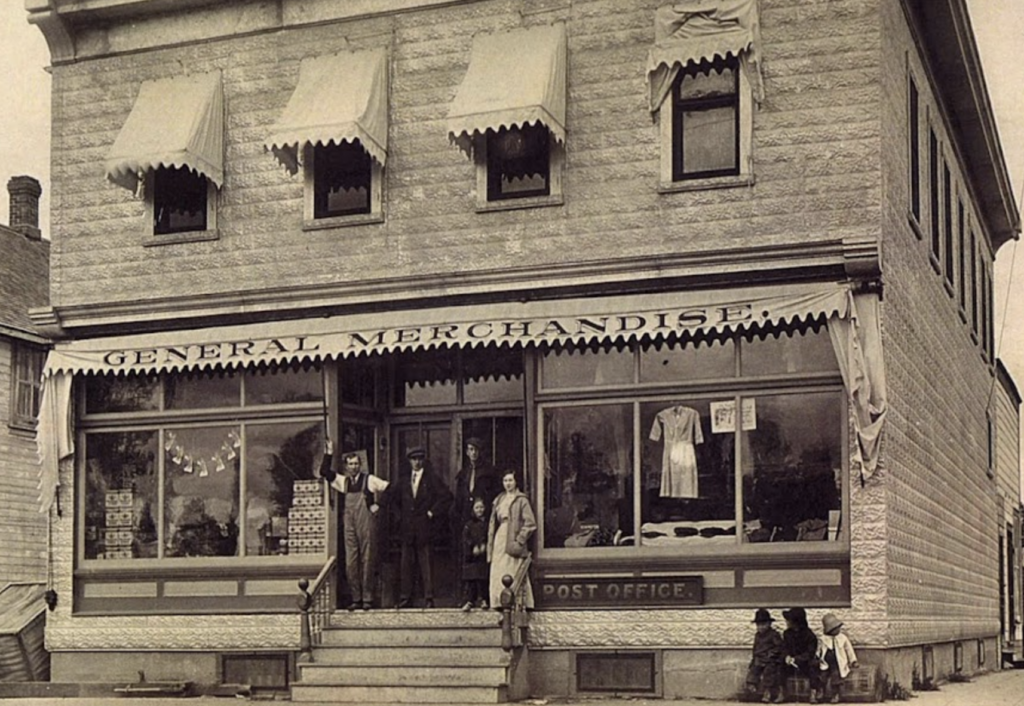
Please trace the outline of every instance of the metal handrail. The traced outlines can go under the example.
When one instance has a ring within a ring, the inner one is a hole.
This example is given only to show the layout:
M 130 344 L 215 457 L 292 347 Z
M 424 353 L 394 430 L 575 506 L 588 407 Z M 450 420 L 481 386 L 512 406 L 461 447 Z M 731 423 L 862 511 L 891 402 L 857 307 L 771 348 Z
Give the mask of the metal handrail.
M 333 611 L 333 585 L 337 560 L 333 555 L 328 558 L 311 587 L 307 578 L 300 579 L 298 583 L 299 590 L 298 605 L 300 612 L 300 645 L 298 658 L 300 662 L 313 662 L 312 647 L 321 644 L 323 629 L 330 624 L 330 618 Z
M 528 554 L 518 568 L 514 577 L 507 574 L 502 577 L 503 590 L 500 597 L 502 612 L 501 628 L 502 632 L 502 648 L 506 651 L 510 651 L 515 647 L 522 646 L 522 632 L 519 628 L 525 627 L 526 623 L 525 588 L 532 560 L 532 554 Z

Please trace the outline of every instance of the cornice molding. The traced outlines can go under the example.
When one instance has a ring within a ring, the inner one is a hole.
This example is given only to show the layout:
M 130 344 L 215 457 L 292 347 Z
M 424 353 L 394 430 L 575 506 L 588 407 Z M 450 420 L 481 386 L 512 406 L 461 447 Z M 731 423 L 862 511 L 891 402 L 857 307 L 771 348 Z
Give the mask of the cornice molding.
M 60 338 L 117 333 L 121 331 L 162 330 L 368 311 L 521 299 L 539 299 L 649 291 L 671 287 L 689 289 L 778 281 L 876 278 L 881 272 L 879 243 L 873 236 L 806 243 L 741 248 L 705 252 L 596 261 L 583 261 L 442 275 L 435 273 L 252 291 L 136 299 L 120 302 L 58 306 L 31 312 L 33 323 L 48 334 Z

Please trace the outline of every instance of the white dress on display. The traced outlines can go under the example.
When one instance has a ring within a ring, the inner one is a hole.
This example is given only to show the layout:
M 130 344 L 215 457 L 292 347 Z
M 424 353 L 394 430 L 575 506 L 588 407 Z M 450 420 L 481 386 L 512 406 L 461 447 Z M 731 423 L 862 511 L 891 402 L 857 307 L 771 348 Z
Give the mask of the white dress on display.
M 664 436 L 664 445 L 660 491 L 660 497 L 677 498 L 699 498 L 698 485 L 698 471 L 694 445 L 704 443 L 698 410 L 680 405 L 662 410 L 656 415 L 649 438 L 654 441 L 660 441 Z

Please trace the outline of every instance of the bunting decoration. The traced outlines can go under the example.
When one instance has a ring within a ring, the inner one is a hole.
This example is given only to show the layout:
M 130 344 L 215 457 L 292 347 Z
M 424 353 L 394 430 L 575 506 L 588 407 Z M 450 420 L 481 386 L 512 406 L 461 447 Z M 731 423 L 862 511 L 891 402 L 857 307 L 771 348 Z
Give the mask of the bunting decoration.
M 180 466 L 183 473 L 196 475 L 202 478 L 209 477 L 211 467 L 215 473 L 223 472 L 227 467 L 227 461 L 232 461 L 238 457 L 238 450 L 242 444 L 241 436 L 233 429 L 228 431 L 226 439 L 221 442 L 218 452 L 206 459 L 195 453 L 191 453 L 180 443 L 174 431 L 167 430 L 164 435 L 164 451 L 171 455 L 171 460 L 175 465 Z

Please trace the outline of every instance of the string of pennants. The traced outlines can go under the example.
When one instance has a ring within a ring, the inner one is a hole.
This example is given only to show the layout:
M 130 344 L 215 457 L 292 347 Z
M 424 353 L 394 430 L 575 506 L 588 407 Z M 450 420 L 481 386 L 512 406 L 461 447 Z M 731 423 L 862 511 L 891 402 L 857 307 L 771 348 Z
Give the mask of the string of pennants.
M 167 453 L 171 454 L 171 459 L 176 465 L 181 466 L 183 472 L 187 474 L 195 473 L 200 477 L 208 477 L 211 466 L 216 473 L 224 471 L 227 466 L 226 461 L 234 460 L 238 454 L 236 450 L 241 447 L 241 437 L 233 430 L 229 430 L 227 437 L 223 440 L 217 453 L 209 457 L 209 464 L 206 459 L 190 453 L 178 441 L 176 434 L 169 430 L 165 432 L 164 448 Z

